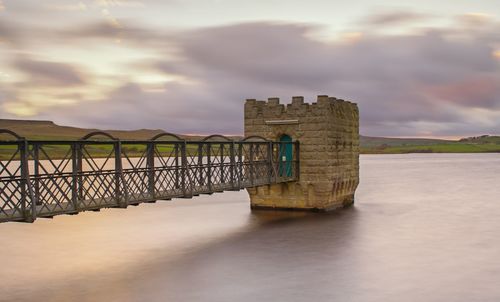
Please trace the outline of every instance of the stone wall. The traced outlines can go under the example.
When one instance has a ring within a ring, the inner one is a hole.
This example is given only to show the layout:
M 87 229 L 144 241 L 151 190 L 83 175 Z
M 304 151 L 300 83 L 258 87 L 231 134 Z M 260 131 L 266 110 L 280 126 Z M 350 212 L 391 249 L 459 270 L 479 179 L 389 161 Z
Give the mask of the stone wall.
M 325 211 L 351 205 L 354 201 L 354 194 L 359 182 L 359 113 L 357 104 L 326 96 L 318 96 L 317 102 L 312 104 L 304 103 L 303 97 L 293 97 L 291 103 L 286 105 L 280 103 L 278 98 L 270 98 L 266 101 L 259 101 L 252 99 L 248 99 L 245 104 L 245 136 L 257 135 L 275 141 L 285 134 L 300 142 L 300 168 L 299 181 L 287 183 L 248 188 L 252 208 L 270 208 L 316 210 Z

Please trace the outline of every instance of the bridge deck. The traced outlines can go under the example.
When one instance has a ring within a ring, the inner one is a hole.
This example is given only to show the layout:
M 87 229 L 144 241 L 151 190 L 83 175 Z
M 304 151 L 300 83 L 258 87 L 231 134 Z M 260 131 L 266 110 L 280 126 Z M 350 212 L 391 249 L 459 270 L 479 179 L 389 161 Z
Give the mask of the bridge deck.
M 50 217 L 62 214 L 74 214 L 85 211 L 117 207 L 124 208 L 131 205 L 175 198 L 190 198 L 195 195 L 242 189 L 255 186 L 296 180 L 298 175 L 298 142 L 273 142 L 262 140 L 232 141 L 220 136 L 218 141 L 213 141 L 213 135 L 202 141 L 186 141 L 182 140 L 168 141 L 151 140 L 145 141 L 119 141 L 104 133 L 99 133 L 112 138 L 112 140 L 88 140 L 91 135 L 77 141 L 29 141 L 19 137 L 14 141 L 0 141 L 0 222 L 11 221 L 33 221 L 38 217 Z M 288 144 L 294 145 L 293 158 L 286 158 L 284 150 Z

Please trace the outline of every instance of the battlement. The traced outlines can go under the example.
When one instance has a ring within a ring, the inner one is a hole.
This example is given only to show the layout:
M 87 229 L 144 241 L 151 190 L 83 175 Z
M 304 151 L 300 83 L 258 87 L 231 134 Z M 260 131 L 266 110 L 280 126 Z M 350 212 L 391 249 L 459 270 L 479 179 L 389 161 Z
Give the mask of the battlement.
M 303 96 L 294 96 L 289 104 L 281 104 L 279 98 L 273 97 L 266 100 L 247 99 L 245 103 L 245 136 L 257 135 L 273 141 L 286 137 L 300 142 L 300 169 L 299 181 L 290 183 L 258 187 L 248 190 L 250 195 L 253 208 L 269 207 L 274 208 L 311 209 L 328 210 L 352 204 L 354 200 L 354 193 L 359 181 L 359 111 L 356 103 L 324 95 L 319 95 L 316 102 L 306 103 Z
M 290 108 L 291 107 L 304 106 L 302 105 L 309 106 L 325 106 L 339 104 L 355 104 L 355 103 L 341 99 L 340 99 L 326 95 L 317 95 L 317 102 L 313 102 L 310 104 L 304 101 L 304 96 L 293 96 L 291 102 L 288 104 L 286 104 L 286 107 Z M 285 106 L 284 104 L 280 104 L 280 99 L 277 97 L 270 97 L 267 101 L 263 100 L 251 99 L 247 99 L 244 106 L 257 106 L 261 107 L 270 106 L 275 106 L 280 105 Z
M 272 115 L 278 118 L 288 114 L 289 115 L 300 115 L 304 116 L 312 114 L 317 115 L 319 111 L 323 114 L 327 113 L 351 116 L 358 119 L 359 115 L 357 104 L 349 101 L 347 101 L 326 95 L 319 95 L 316 102 L 308 103 L 304 101 L 304 97 L 300 96 L 294 96 L 289 104 L 281 104 L 279 98 L 275 97 L 271 97 L 266 100 L 247 99 L 245 103 L 245 118 L 257 118 L 259 115 L 268 116 Z

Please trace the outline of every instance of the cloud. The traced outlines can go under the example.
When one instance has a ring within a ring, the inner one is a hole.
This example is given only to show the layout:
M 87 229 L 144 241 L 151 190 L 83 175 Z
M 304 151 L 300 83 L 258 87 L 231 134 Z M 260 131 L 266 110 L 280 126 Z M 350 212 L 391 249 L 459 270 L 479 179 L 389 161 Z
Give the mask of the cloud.
M 101 7 L 142 7 L 146 5 L 141 1 L 136 1 L 116 0 L 94 0 L 95 4 Z
M 39 117 L 43 119 L 52 119 L 56 116 L 59 123 L 82 126 L 87 125 L 97 125 L 104 129 L 128 129 L 151 128 L 184 133 L 222 133 L 237 134 L 241 133 L 242 103 L 238 100 L 222 100 L 210 92 L 210 88 L 203 85 L 188 85 L 173 83 L 166 86 L 166 92 L 145 91 L 139 85 L 132 83 L 126 83 L 111 93 L 107 99 L 90 101 L 77 105 L 80 109 L 75 111 L 75 106 L 57 106 L 48 111 L 41 112 Z
M 61 35 L 65 38 L 68 38 L 79 39 L 79 40 L 87 38 L 113 38 L 117 36 L 123 32 L 121 28 L 113 25 L 108 22 L 100 22 L 84 26 L 74 30 L 67 30 Z
M 421 121 L 444 122 L 456 122 L 463 118 L 456 111 L 450 110 L 449 106 L 490 108 L 497 107 L 500 101 L 495 89 L 495 76 L 499 71 L 498 66 L 492 58 L 488 41 L 476 40 L 473 36 L 465 41 L 452 39 L 443 34 L 430 30 L 418 36 L 369 36 L 354 44 L 328 44 L 313 40 L 307 34 L 315 28 L 287 24 L 254 23 L 199 30 L 182 37 L 183 52 L 189 61 L 169 68 L 177 71 L 190 68 L 186 75 L 208 82 L 215 88 L 222 86 L 221 95 L 232 95 L 244 98 L 238 91 L 252 94 L 248 87 L 255 89 L 253 93 L 261 96 L 265 93 L 285 95 L 302 92 L 311 96 L 317 93 L 329 93 L 357 101 L 361 108 L 362 121 L 370 125 L 364 132 L 373 131 L 377 124 L 386 131 L 397 134 L 395 129 L 387 129 L 384 124 L 391 121 L 400 123 Z M 464 94 L 460 84 L 472 77 L 487 78 L 491 81 L 475 92 Z M 429 93 L 436 85 L 441 85 L 447 89 Z M 441 102 L 444 96 L 446 104 Z
M 18 42 L 18 35 L 19 31 L 15 27 L 8 24 L 4 21 L 0 20 L 0 44 L 5 43 L 13 44 Z
M 75 104 L 48 107 L 40 111 L 37 117 L 65 124 L 106 128 L 161 128 L 168 131 L 188 133 L 218 133 L 237 134 L 242 132 L 243 99 L 279 96 L 286 103 L 292 95 L 304 95 L 311 102 L 317 94 L 327 94 L 357 102 L 360 106 L 362 134 L 371 135 L 413 136 L 418 135 L 463 135 L 500 132 L 500 61 L 494 56 L 500 28 L 497 22 L 490 21 L 478 31 L 460 20 L 451 27 L 441 28 L 428 28 L 391 35 L 360 31 L 360 35 L 348 43 L 334 37 L 328 41 L 314 39 L 314 34 L 321 26 L 301 23 L 265 22 L 254 22 L 184 30 L 158 29 L 152 30 L 136 24 L 127 23 L 121 28 L 102 22 L 60 32 L 60 38 L 78 45 L 89 43 L 89 39 L 105 39 L 119 36 L 135 48 L 157 54 L 131 60 L 120 75 L 123 79 L 122 85 L 106 92 L 104 97 L 90 99 L 77 94 L 69 96 L 76 99 Z M 88 82 L 86 75 L 72 65 L 30 59 L 16 61 L 15 68 L 41 79 L 48 85 L 81 85 Z M 381 27 L 398 24 L 407 20 L 419 21 L 426 16 L 404 12 L 371 15 L 366 20 Z M 160 89 L 149 90 L 133 75 L 148 72 L 174 79 L 160 84 Z M 177 55 L 173 56 L 164 55 L 172 52 Z
M 163 52 L 167 52 L 174 42 L 174 33 L 169 30 L 153 30 L 137 25 L 130 21 L 118 23 L 111 20 L 105 20 L 107 21 L 97 22 L 59 31 L 56 35 L 61 39 L 74 45 L 82 45 L 94 41 L 115 41 L 119 40 L 129 47 L 137 47 L 144 50 L 147 47 L 151 50 Z
M 487 108 L 500 108 L 500 75 L 494 75 L 492 74 L 484 75 L 477 74 L 460 81 L 442 85 L 428 86 L 428 92 L 441 100 L 458 104 L 468 107 Z
M 293 86 L 298 85 L 324 86 L 329 79 L 327 75 L 331 73 L 328 62 L 317 60 L 317 57 L 325 58 L 330 62 L 329 49 L 326 44 L 310 39 L 306 35 L 314 29 L 310 26 L 293 24 L 261 23 L 247 23 L 242 24 L 198 30 L 182 35 L 179 41 L 182 49 L 181 53 L 189 59 L 192 64 L 199 66 L 202 73 L 209 73 L 213 71 L 229 73 L 250 79 L 258 83 L 270 83 Z
M 482 13 L 469 13 L 461 15 L 460 15 L 455 18 L 461 23 L 467 26 L 471 26 L 475 27 L 480 26 L 484 26 L 494 22 L 494 20 L 493 16 L 488 14 Z
M 88 7 L 84 2 L 80 1 L 81 2 L 69 4 L 54 4 L 48 5 L 48 8 L 53 9 L 59 11 L 73 12 L 76 11 L 85 11 L 89 8 Z
M 25 57 L 23 57 L 16 60 L 13 67 L 26 74 L 29 78 L 29 84 L 44 85 L 52 86 L 55 85 L 80 85 L 85 84 L 85 80 L 78 70 L 73 65 L 57 62 L 35 60 Z
M 386 26 L 398 26 L 402 24 L 406 24 L 415 22 L 420 21 L 425 21 L 429 19 L 433 18 L 433 16 L 426 14 L 405 10 L 401 10 L 399 11 L 394 11 L 375 13 L 370 15 L 365 18 L 362 23 L 369 26 L 375 26 L 379 27 Z

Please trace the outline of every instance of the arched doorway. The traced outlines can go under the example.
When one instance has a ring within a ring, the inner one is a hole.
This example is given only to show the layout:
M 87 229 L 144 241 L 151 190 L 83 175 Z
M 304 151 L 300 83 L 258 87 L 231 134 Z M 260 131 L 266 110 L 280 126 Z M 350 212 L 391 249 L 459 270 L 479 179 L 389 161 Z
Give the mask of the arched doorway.
M 279 139 L 280 143 L 279 150 L 279 176 L 284 177 L 291 177 L 292 175 L 293 148 L 292 139 L 289 135 L 283 134 Z

